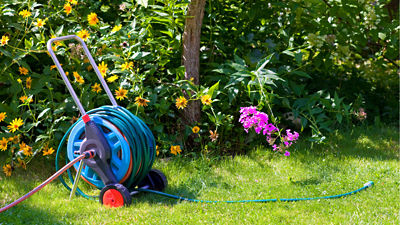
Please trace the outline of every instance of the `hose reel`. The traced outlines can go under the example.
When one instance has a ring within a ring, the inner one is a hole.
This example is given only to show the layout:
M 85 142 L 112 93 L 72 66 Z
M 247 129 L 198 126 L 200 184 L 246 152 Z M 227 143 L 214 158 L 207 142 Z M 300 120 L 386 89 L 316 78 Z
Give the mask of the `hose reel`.
M 94 150 L 95 154 L 94 158 L 83 159 L 73 166 L 77 172 L 73 187 L 71 191 L 71 197 L 75 192 L 80 176 L 89 184 L 101 190 L 99 198 L 101 203 L 113 207 L 118 207 L 131 204 L 131 196 L 137 193 L 136 188 L 149 189 L 159 191 L 163 190 L 167 185 L 167 180 L 164 174 L 160 170 L 151 169 L 156 155 L 155 140 L 153 135 L 145 123 L 126 109 L 117 104 L 108 86 L 100 72 L 84 41 L 79 37 L 75 35 L 51 38 L 47 44 L 47 48 L 50 54 L 82 116 L 76 123 L 72 125 L 60 143 L 57 153 L 56 162 L 56 168 L 57 170 L 59 153 L 66 141 L 67 149 L 67 161 L 73 161 L 83 153 L 87 151 Z M 101 83 L 112 104 L 111 106 L 103 106 L 86 112 L 64 72 L 51 46 L 53 42 L 74 39 L 80 42 L 89 60 Z M 60 177 L 63 184 L 69 189 L 68 185 Z M 78 193 L 83 194 L 78 188 Z M 71 178 L 71 171 L 68 172 Z

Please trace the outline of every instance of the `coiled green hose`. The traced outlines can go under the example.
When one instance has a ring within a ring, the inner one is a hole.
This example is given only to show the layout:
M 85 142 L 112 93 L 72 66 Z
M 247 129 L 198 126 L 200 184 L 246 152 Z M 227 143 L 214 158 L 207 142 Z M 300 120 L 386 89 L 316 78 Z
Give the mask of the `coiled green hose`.
M 125 108 L 118 106 L 117 107 L 111 106 L 103 106 L 92 110 L 87 113 L 87 114 L 107 120 L 117 127 L 125 137 L 131 149 L 132 161 L 132 172 L 128 178 L 123 184 L 128 188 L 134 186 L 138 185 L 141 180 L 148 174 L 153 164 L 156 154 L 154 137 L 152 133 L 145 123 Z M 67 139 L 71 131 L 81 120 L 81 118 L 70 127 L 62 139 L 57 149 L 55 166 L 57 171 L 59 168 L 59 162 L 60 154 L 64 148 Z M 89 196 L 84 193 L 78 188 L 76 193 L 86 198 L 92 199 L 98 196 Z M 62 184 L 69 190 L 72 190 L 66 183 L 64 179 L 60 176 L 59 178 Z M 73 179 L 70 169 L 67 171 L 69 178 L 73 183 Z M 69 162 L 68 157 L 66 157 L 66 163 Z

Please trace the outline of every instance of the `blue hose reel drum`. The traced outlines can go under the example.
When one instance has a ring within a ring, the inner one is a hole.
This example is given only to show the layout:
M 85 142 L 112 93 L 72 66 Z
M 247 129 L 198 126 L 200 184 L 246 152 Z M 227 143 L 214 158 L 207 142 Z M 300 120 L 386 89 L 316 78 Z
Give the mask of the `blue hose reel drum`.
M 107 116 L 100 117 L 91 115 L 90 118 L 99 126 L 111 148 L 111 160 L 110 162 L 112 171 L 120 183 L 123 183 L 131 172 L 132 168 L 132 157 L 130 147 L 124 136 L 114 124 L 107 120 Z M 82 143 L 85 138 L 85 122 L 82 120 L 75 125 L 70 134 L 67 145 L 67 155 L 69 160 L 71 161 L 80 155 L 79 150 Z M 100 189 L 104 187 L 104 184 L 98 175 L 88 166 L 84 165 L 81 175 L 86 182 Z M 80 162 L 74 165 L 74 169 L 78 170 Z

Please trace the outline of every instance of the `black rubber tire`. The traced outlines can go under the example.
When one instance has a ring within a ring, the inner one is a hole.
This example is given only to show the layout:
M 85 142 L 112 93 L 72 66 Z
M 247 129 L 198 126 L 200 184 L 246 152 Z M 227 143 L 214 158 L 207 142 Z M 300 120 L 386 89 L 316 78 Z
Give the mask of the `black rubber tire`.
M 150 189 L 158 191 L 162 191 L 168 186 L 168 182 L 166 176 L 159 170 L 155 169 L 151 169 L 148 174 L 152 180 L 154 184 Z
M 132 198 L 128 190 L 124 185 L 118 183 L 116 184 L 112 184 L 108 185 L 103 188 L 102 189 L 100 193 L 99 200 L 101 204 L 105 204 L 103 202 L 104 195 L 108 190 L 112 189 L 116 190 L 122 195 L 123 199 L 123 204 L 124 206 L 128 206 L 131 204 L 132 200 Z

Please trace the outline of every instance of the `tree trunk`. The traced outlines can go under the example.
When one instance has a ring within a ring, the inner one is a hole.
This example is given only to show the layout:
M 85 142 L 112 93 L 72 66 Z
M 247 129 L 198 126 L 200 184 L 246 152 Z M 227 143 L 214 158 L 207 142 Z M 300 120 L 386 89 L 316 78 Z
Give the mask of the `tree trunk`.
M 185 67 L 186 70 L 185 75 L 185 79 L 189 80 L 192 79 L 197 86 L 199 82 L 200 57 L 199 59 L 200 45 L 201 31 L 202 21 L 204 16 L 204 12 L 205 4 L 206 0 L 192 0 L 188 8 L 187 17 L 185 23 L 183 38 L 183 48 L 182 63 Z M 184 118 L 186 124 L 193 124 L 199 121 L 201 116 L 200 105 L 200 101 L 191 101 L 184 110 Z

